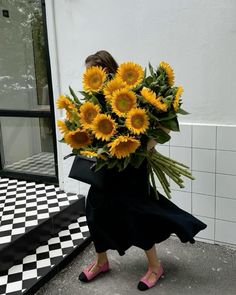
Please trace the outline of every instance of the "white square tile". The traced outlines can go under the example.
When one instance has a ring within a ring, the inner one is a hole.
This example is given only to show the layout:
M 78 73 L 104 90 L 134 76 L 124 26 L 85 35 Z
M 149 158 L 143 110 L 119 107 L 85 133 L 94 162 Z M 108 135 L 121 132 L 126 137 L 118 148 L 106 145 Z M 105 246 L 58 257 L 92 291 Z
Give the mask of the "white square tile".
M 236 201 L 236 176 L 220 174 L 216 174 L 216 196 L 234 198 L 235 198 Z
M 73 243 L 70 239 L 70 241 L 67 241 L 61 242 L 61 246 L 64 250 L 64 248 L 68 248 L 73 247 Z
M 195 149 L 192 149 L 192 169 L 196 171 L 212 172 L 215 173 L 215 167 L 216 159 L 215 161 L 216 152 L 215 150 L 197 149 L 193 148 Z
M 51 258 L 56 257 L 63 256 L 62 249 L 56 249 L 58 250 L 53 250 L 49 252 L 50 259 Z
M 170 146 L 170 158 L 179 162 L 187 166 L 191 169 L 192 164 L 191 161 L 191 148 L 182 147 L 178 147 Z
M 31 279 L 36 278 L 37 278 L 37 269 L 31 269 L 33 270 L 24 271 L 23 274 L 23 280 Z
M 220 150 L 236 151 L 236 127 L 228 126 L 220 126 L 218 127 L 217 128 L 217 149 Z
M 42 246 L 41 246 L 36 249 L 36 253 L 38 254 L 39 253 L 49 252 L 49 246 L 48 245 L 44 245 Z
M 236 152 L 230 151 L 218 151 L 217 149 L 217 156 L 216 169 L 216 173 L 219 173 L 236 175 Z
M 157 144 L 155 147 L 156 150 L 161 154 L 167 157 L 171 157 L 170 156 L 169 146 L 165 145 L 163 145 Z
M 51 264 L 51 260 L 49 258 L 45 258 L 47 259 L 39 260 L 35 263 L 37 264 L 37 268 L 41 268 L 50 266 Z
M 196 236 L 196 237 L 203 238 L 207 239 L 214 240 L 214 219 L 206 217 L 198 216 L 200 215 L 195 215 L 196 218 L 200 220 L 206 224 L 207 224 L 207 228 L 204 228 L 206 229 L 200 231 Z
M 22 281 L 15 281 L 17 282 L 8 283 L 6 289 L 6 293 L 12 293 L 10 292 L 14 293 L 13 292 L 21 291 L 22 289 Z
M 191 147 L 191 125 L 181 125 L 180 128 L 180 132 L 175 132 L 171 131 L 170 135 L 171 137 L 170 142 L 170 146 L 178 146 L 187 147 Z
M 196 148 L 215 149 L 216 149 L 216 126 L 207 126 L 205 125 L 201 126 L 193 125 L 192 134 L 192 146 Z
M 25 233 L 25 228 L 16 228 L 12 230 L 12 235 L 16 235 Z
M 215 216 L 215 197 L 211 196 L 204 195 L 192 193 L 192 204 L 193 214 L 195 214 L 212 218 L 216 217 Z
M 218 241 L 234 244 L 236 244 L 236 223 L 232 222 L 224 221 L 220 220 L 216 220 L 216 229 L 215 240 Z
M 0 287 L 2 285 L 6 285 L 8 281 L 8 275 L 3 275 L 5 276 L 0 276 Z
M 190 213 L 191 213 L 191 193 L 187 192 L 179 191 L 172 191 L 171 197 L 172 195 L 171 201 L 179 207 L 184 210 Z
M 203 172 L 199 172 L 195 171 L 191 174 L 193 174 L 193 177 L 195 177 L 195 180 L 192 181 L 192 192 L 196 193 L 209 195 L 214 196 L 215 196 L 215 174 L 211 173 Z
M 5 237 L 0 237 L 0 246 L 2 244 L 9 243 L 11 240 L 11 236 L 7 236 Z
M 83 238 L 83 234 L 81 232 L 79 233 L 71 234 L 71 236 L 72 240 L 81 239 Z
M 236 200 L 225 198 L 216 197 L 216 218 L 219 219 L 223 219 L 227 221 L 231 221 L 236 222 Z
M 19 265 L 15 265 L 11 267 L 8 271 L 8 276 L 10 274 L 21 273 L 23 270 L 23 264 L 17 264 Z
M 36 262 L 37 258 L 36 259 L 36 254 L 34 254 L 26 256 L 23 260 L 23 264 L 34 262 Z

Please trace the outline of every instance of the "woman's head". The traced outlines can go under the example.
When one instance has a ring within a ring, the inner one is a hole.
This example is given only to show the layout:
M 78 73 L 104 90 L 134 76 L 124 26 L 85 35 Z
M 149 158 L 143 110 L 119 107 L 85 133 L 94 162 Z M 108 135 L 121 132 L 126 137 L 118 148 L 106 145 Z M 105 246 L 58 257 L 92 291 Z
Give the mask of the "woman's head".
M 104 50 L 100 50 L 102 51 L 99 51 L 94 54 L 90 55 L 86 58 L 85 63 L 86 67 L 96 66 L 100 66 L 104 69 L 109 73 L 116 73 L 117 67 L 118 69 L 118 65 L 117 63 L 110 53 Z

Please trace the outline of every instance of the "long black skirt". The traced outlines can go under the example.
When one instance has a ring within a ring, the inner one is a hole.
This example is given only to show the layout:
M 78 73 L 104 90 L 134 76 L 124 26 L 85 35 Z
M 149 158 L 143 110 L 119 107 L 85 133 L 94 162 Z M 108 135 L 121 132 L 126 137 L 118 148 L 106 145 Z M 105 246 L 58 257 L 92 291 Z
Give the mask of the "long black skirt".
M 182 243 L 186 242 L 195 243 L 194 236 L 200 231 L 206 228 L 207 225 L 189 213 L 181 209 L 168 199 L 159 193 L 159 200 L 156 199 L 154 190 L 149 184 L 146 161 L 143 163 L 138 170 L 129 165 L 124 171 L 120 172 L 115 168 L 107 170 L 104 186 L 104 189 L 101 190 L 91 186 L 87 197 L 86 206 L 86 212 L 87 222 L 91 236 L 97 253 L 101 253 L 109 249 L 117 250 L 120 255 L 124 255 L 126 250 L 132 246 L 136 246 L 144 250 L 150 249 L 155 243 L 159 243 L 169 238 L 172 233 L 176 234 Z

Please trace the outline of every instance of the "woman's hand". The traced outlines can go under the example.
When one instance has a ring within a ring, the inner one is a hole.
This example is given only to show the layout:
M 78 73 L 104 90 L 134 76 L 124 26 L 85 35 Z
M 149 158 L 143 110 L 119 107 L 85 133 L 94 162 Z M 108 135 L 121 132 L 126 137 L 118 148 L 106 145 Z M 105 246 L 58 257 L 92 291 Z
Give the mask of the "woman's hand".
M 147 144 L 147 150 L 149 151 L 153 149 L 157 144 L 157 143 L 158 142 L 153 139 L 149 139 L 148 143 Z M 170 131 L 171 130 L 164 127 L 160 126 L 159 128 L 161 129 L 168 134 Z

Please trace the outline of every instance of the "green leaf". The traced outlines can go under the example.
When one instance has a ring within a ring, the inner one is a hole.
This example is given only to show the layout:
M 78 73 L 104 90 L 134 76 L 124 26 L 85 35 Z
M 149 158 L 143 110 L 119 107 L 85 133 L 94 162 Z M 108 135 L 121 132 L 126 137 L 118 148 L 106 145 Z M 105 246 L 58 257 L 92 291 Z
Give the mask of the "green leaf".
M 78 98 L 74 91 L 71 87 L 70 85 L 69 88 L 71 94 L 74 99 L 74 100 L 77 104 L 81 105 L 81 103 Z
M 154 72 L 153 68 L 150 62 L 148 63 L 150 74 L 151 72 L 151 76 L 154 76 L 155 75 Z
M 149 76 L 145 79 L 145 83 L 149 86 L 153 81 L 153 77 L 152 76 Z
M 129 156 L 125 158 L 124 163 L 124 169 L 127 167 L 130 162 L 130 158 L 131 160 L 130 156 Z
M 97 159 L 97 162 L 95 168 L 95 172 L 96 172 L 106 165 L 107 165 L 107 162 L 103 160 Z
M 183 115 L 185 115 L 190 114 L 190 113 L 186 111 L 181 108 L 179 108 L 177 112 Z
M 178 120 L 177 117 L 174 118 L 167 121 L 162 121 L 161 125 L 164 127 L 165 127 L 173 131 L 180 131 L 179 126 Z
M 131 155 L 130 163 L 133 167 L 138 168 L 139 168 L 145 158 L 145 156 L 138 155 L 134 154 Z
M 157 143 L 163 144 L 168 141 L 169 141 L 171 137 L 170 136 L 170 135 L 165 132 L 165 131 L 160 128 L 158 128 L 154 129 L 148 130 L 148 136 L 149 136 L 157 141 Z

